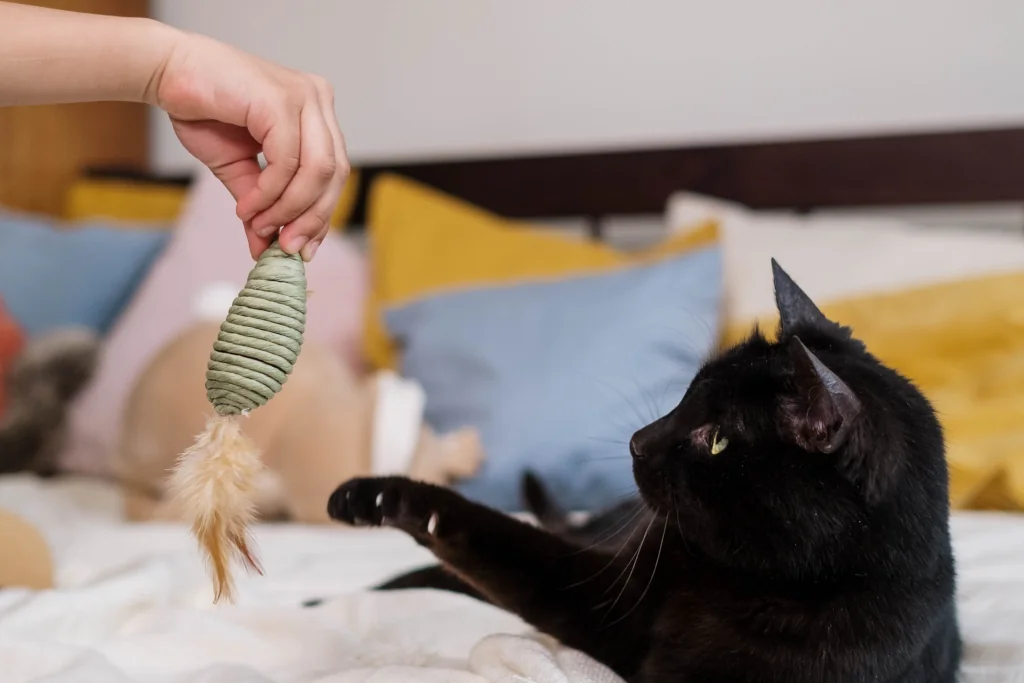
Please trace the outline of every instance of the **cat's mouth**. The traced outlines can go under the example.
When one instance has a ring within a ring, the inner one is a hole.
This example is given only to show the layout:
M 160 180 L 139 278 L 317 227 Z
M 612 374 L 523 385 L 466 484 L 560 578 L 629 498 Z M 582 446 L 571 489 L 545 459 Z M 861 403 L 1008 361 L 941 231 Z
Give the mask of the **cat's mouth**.
M 657 513 L 671 509 L 680 493 L 679 489 L 685 482 L 679 481 L 682 476 L 681 472 L 668 472 L 662 463 L 657 462 L 650 458 L 634 458 L 633 464 L 634 478 L 641 496 L 648 508 Z

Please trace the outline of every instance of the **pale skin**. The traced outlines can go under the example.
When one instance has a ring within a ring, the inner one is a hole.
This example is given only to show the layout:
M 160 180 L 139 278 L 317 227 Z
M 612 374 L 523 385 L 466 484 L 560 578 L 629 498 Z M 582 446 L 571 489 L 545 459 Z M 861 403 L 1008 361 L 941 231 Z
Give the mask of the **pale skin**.
M 310 261 L 329 229 L 329 221 L 349 172 L 349 163 L 334 109 L 333 90 L 323 78 L 274 64 L 202 35 L 187 33 L 149 19 L 111 17 L 53 10 L 0 1 L 0 106 L 103 101 L 143 102 L 158 107 L 168 113 L 180 142 L 193 156 L 210 168 L 234 197 L 251 253 L 255 259 L 278 233 L 281 248 Z M 262 171 L 256 157 L 262 151 L 267 163 Z

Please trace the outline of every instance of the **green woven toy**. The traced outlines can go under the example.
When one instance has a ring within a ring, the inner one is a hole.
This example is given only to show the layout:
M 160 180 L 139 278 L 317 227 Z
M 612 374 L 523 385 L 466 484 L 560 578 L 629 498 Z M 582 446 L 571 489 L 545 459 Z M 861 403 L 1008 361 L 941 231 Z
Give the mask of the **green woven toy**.
M 222 325 L 209 360 L 206 376 L 207 396 L 216 413 L 193 445 L 181 455 L 171 478 L 171 489 L 183 509 L 193 514 L 192 531 L 208 557 L 215 591 L 215 603 L 222 597 L 233 599 L 233 585 L 228 568 L 232 554 L 247 567 L 263 573 L 252 549 L 247 528 L 255 516 L 255 480 L 262 467 L 256 446 L 242 432 L 239 418 L 269 401 L 283 386 L 298 357 L 303 342 L 307 294 L 304 261 L 297 255 L 288 255 L 274 242 L 260 257 L 250 273 L 245 287 L 235 299 Z

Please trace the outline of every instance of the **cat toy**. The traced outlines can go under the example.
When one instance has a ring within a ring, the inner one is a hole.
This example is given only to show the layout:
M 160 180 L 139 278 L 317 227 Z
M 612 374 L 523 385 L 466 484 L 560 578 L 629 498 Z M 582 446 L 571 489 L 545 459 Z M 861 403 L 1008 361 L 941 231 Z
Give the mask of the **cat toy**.
M 182 509 L 191 516 L 191 530 L 206 555 L 214 587 L 214 604 L 222 598 L 233 601 L 233 583 L 229 568 L 232 558 L 262 575 L 262 567 L 253 549 L 248 527 L 255 517 L 256 479 L 263 466 L 256 446 L 243 432 L 240 419 L 267 402 L 281 390 L 299 355 L 305 327 L 307 290 L 304 264 L 300 256 L 285 254 L 276 241 L 264 251 L 249 274 L 246 285 L 235 298 L 220 329 L 207 366 L 205 388 L 215 413 L 208 421 L 205 430 L 179 458 L 171 476 L 170 489 Z

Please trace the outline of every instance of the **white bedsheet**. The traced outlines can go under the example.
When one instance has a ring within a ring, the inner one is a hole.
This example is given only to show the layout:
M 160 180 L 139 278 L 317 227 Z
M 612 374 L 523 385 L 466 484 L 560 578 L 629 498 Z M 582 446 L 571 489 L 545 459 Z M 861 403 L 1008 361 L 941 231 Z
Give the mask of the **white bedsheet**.
M 120 500 L 104 485 L 80 481 L 42 483 L 24 477 L 0 478 L 0 506 L 23 515 L 41 528 L 54 549 L 59 589 L 45 592 L 0 590 L 0 683 L 403 683 L 407 681 L 466 683 L 612 683 L 619 679 L 594 661 L 536 635 L 516 617 L 461 596 L 429 591 L 374 593 L 360 590 L 402 571 L 430 562 L 430 556 L 400 533 L 270 524 L 255 529 L 266 576 L 240 577 L 237 605 L 212 607 L 210 587 L 192 540 L 182 526 L 125 524 L 119 520 Z M 967 643 L 964 683 L 1024 682 L 1024 517 L 962 513 L 954 518 L 960 577 L 962 625 Z M 324 598 L 319 606 L 303 607 L 301 602 Z

